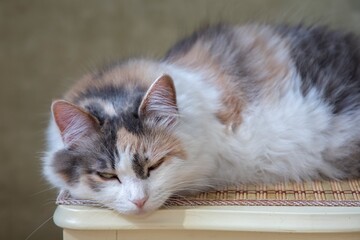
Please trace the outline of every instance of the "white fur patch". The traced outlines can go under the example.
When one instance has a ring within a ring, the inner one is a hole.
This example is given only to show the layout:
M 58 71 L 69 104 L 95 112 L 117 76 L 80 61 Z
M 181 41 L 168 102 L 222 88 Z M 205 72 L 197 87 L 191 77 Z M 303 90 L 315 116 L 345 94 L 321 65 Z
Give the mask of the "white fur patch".
M 100 104 L 101 108 L 104 110 L 105 114 L 111 117 L 113 117 L 117 116 L 116 110 L 115 109 L 113 103 L 110 102 L 99 98 L 90 98 L 83 101 L 79 104 L 84 107 L 91 104 L 92 103 Z

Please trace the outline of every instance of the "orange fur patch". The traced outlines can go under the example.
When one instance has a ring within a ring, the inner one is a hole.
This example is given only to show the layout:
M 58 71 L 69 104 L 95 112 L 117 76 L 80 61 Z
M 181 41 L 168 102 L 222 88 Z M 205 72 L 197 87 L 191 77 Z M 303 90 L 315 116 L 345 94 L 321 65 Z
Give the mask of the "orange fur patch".
M 129 132 L 124 128 L 121 128 L 117 134 L 118 139 L 117 141 L 117 145 L 121 151 L 129 150 L 131 154 L 136 153 L 144 157 L 149 158 L 149 163 L 154 164 L 161 159 L 165 157 L 165 160 L 175 157 L 182 159 L 186 159 L 187 155 L 185 150 L 182 145 L 179 139 L 168 133 L 164 130 L 150 130 L 143 135 L 136 135 Z
M 134 152 L 140 148 L 140 138 L 137 136 L 128 131 L 124 128 L 122 128 L 118 130 L 117 135 L 117 146 L 123 151 L 127 150 L 126 149 L 126 148 L 130 148 L 129 150 L 132 152 Z M 146 149 L 141 149 L 141 151 L 146 151 Z

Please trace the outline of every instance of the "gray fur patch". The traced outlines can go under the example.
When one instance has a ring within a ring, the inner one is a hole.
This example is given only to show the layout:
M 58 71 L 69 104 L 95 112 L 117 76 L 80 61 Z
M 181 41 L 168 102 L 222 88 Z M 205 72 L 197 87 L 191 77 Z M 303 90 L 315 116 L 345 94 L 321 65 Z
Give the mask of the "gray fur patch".
M 93 178 L 88 178 L 87 181 L 89 186 L 92 190 L 96 192 L 100 192 L 102 189 L 102 185 L 98 182 L 92 179 Z
M 132 163 L 132 167 L 137 177 L 141 179 L 147 179 L 149 176 L 149 172 L 146 166 L 147 160 L 146 158 L 142 157 L 138 154 L 134 154 Z
M 74 185 L 79 182 L 80 177 L 82 173 L 81 173 L 83 166 L 83 162 L 81 158 L 71 151 L 67 150 L 61 150 L 54 155 L 54 158 L 52 164 L 54 169 L 56 173 L 60 175 L 62 179 L 66 181 L 70 186 Z
M 128 131 L 133 133 L 138 134 L 142 131 L 142 123 L 139 118 L 138 113 L 138 109 L 142 99 L 146 91 L 147 90 L 139 87 L 135 87 L 132 89 L 128 89 L 124 87 L 110 85 L 106 85 L 100 88 L 96 87 L 90 87 L 84 90 L 82 94 L 80 94 L 76 100 L 76 104 L 87 99 L 96 98 L 102 99 L 113 104 L 117 115 L 116 117 L 112 117 L 105 114 L 104 110 L 101 109 L 101 105 L 96 103 L 92 102 L 92 104 L 87 106 L 88 111 L 97 118 L 98 118 L 101 123 L 111 123 L 112 127 L 109 128 L 116 130 L 124 126 Z
M 59 150 L 54 156 L 52 163 L 55 172 L 60 175 L 61 178 L 71 186 L 77 184 L 80 180 L 81 176 L 88 174 L 96 174 L 97 171 L 103 171 L 110 170 L 114 169 L 114 155 L 110 153 L 108 149 L 104 147 L 104 144 L 99 142 L 99 139 L 82 139 L 80 143 L 67 149 Z M 97 184 L 93 184 L 94 186 Z
M 336 31 L 331 31 L 324 27 L 305 27 L 301 26 L 295 27 L 286 27 L 284 26 L 277 29 L 281 34 L 290 40 L 291 46 L 291 55 L 301 76 L 302 82 L 302 91 L 305 96 L 311 89 L 316 88 L 326 102 L 328 102 L 332 108 L 334 114 L 338 114 L 360 109 L 360 42 L 358 37 L 353 34 Z

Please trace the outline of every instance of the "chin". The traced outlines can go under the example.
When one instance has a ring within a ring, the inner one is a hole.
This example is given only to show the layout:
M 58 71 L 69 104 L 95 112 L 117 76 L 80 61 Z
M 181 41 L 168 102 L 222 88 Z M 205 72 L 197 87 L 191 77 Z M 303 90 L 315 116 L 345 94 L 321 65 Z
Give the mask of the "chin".
M 160 208 L 162 205 L 158 206 L 143 206 L 145 207 L 140 209 L 138 208 L 132 208 L 124 209 L 124 207 L 118 208 L 113 206 L 112 209 L 119 213 L 124 215 L 141 216 L 141 217 L 149 215 Z
M 124 215 L 139 216 L 145 216 L 153 212 L 154 212 L 154 210 L 140 209 L 127 209 L 125 210 L 122 208 L 123 209 L 111 208 L 120 214 Z
M 120 214 L 125 215 L 142 216 L 146 215 L 156 210 L 157 209 L 150 209 L 146 207 L 141 209 L 133 207 L 132 206 L 127 208 L 128 207 L 120 206 L 122 207 L 111 205 L 108 206 L 108 207 L 113 210 Z

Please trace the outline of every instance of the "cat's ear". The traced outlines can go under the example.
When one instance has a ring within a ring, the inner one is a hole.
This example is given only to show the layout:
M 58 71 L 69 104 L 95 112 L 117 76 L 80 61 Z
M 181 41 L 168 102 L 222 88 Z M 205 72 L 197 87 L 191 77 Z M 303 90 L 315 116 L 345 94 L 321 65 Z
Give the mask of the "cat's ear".
M 151 85 L 144 97 L 140 105 L 139 110 L 139 114 L 140 118 L 145 119 L 149 119 L 154 120 L 158 123 L 167 126 L 174 124 L 178 115 L 178 108 L 177 104 L 175 87 L 172 78 L 168 75 L 162 75 Z
M 98 128 L 98 123 L 97 119 L 87 112 L 81 108 L 64 100 L 58 100 L 53 102 L 51 108 L 54 120 L 61 134 L 63 141 L 65 145 L 71 145 L 79 140 L 85 136 L 96 132 Z

